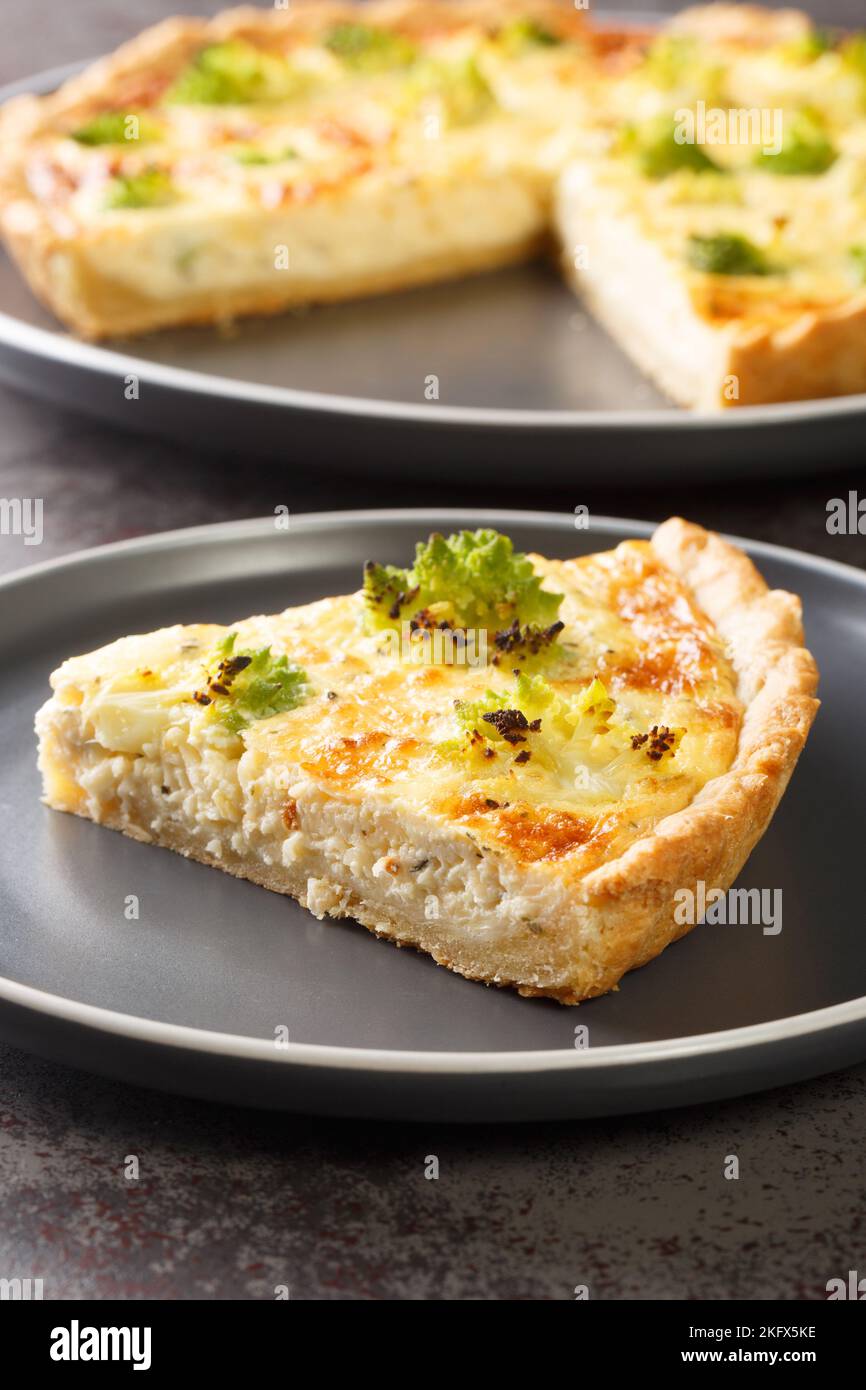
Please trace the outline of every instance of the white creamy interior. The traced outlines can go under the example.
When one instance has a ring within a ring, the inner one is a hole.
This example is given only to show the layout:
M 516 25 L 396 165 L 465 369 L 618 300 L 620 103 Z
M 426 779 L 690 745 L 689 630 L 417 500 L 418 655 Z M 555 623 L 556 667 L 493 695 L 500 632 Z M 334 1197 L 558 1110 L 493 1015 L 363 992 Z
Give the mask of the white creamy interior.
M 261 209 L 214 209 L 206 222 L 195 208 L 141 229 L 131 256 L 129 220 L 118 225 L 116 237 L 103 235 L 91 253 L 93 273 L 154 298 L 169 300 L 181 295 L 271 288 L 291 301 L 296 287 L 332 289 L 344 282 L 376 280 L 432 261 L 444 265 L 530 243 L 542 234 L 548 219 L 543 187 L 536 178 L 511 171 L 489 172 L 465 178 L 358 183 L 354 188 L 262 216 Z
M 726 344 L 723 330 L 714 329 L 695 314 L 685 278 L 659 245 L 645 237 L 636 221 L 609 206 L 603 191 L 596 186 L 591 168 L 582 164 L 569 167 L 558 186 L 554 216 L 566 263 L 575 285 L 583 293 L 597 318 L 672 398 L 684 405 L 712 407 L 719 404 L 715 397 L 723 372 Z
M 528 921 L 555 908 L 562 886 L 493 853 L 479 851 L 471 837 L 457 835 L 386 797 L 328 795 L 298 768 L 273 765 L 262 749 L 247 750 L 240 757 L 190 739 L 184 726 L 173 726 L 138 755 L 109 753 L 96 740 L 84 738 L 81 707 L 61 707 L 55 697 L 39 711 L 40 761 L 48 801 L 99 821 L 118 824 L 141 840 L 170 840 L 172 825 L 181 826 L 185 847 L 226 866 L 257 864 L 271 886 L 302 895 L 315 916 L 342 916 L 357 902 L 419 922 L 440 922 L 449 935 L 465 933 L 474 938 L 501 939 L 526 934 Z M 64 769 L 76 768 L 74 786 Z

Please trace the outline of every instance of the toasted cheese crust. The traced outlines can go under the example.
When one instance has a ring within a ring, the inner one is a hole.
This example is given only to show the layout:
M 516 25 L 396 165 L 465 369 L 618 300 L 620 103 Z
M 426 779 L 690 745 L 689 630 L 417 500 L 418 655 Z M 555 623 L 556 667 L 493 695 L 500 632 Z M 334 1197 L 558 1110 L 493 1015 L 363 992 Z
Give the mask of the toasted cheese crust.
M 362 594 L 348 595 L 236 624 L 227 651 L 269 651 L 302 669 L 307 683 L 301 703 L 238 728 L 225 724 L 215 692 L 224 691 L 214 657 L 229 630 L 210 626 L 168 628 L 71 659 L 52 676 L 53 696 L 39 713 L 40 759 L 47 802 L 291 894 L 320 915 L 350 916 L 402 943 L 413 944 L 468 976 L 571 1002 L 604 991 L 680 933 L 672 918 L 673 893 L 698 877 L 726 889 L 766 825 L 790 773 L 816 708 L 814 664 L 803 646 L 796 599 L 769 593 L 748 560 L 724 542 L 682 522 L 669 522 L 650 543 L 629 541 L 614 551 L 569 561 L 531 560 L 546 589 L 563 594 L 558 651 L 544 659 L 541 714 L 516 708 L 531 688 L 502 660 L 473 665 L 422 659 L 368 628 Z M 641 870 L 632 879 L 625 867 L 633 857 Z
M 569 276 L 624 347 L 677 401 L 711 409 L 866 390 L 866 35 L 823 35 L 798 11 L 720 4 L 687 9 L 659 32 L 597 28 L 565 0 L 378 1 L 371 5 L 300 3 L 282 11 L 231 10 L 211 21 L 167 20 L 45 99 L 16 98 L 0 114 L 0 231 L 37 293 L 74 329 L 91 338 L 281 310 L 290 305 L 349 298 L 489 269 L 537 255 L 554 231 Z

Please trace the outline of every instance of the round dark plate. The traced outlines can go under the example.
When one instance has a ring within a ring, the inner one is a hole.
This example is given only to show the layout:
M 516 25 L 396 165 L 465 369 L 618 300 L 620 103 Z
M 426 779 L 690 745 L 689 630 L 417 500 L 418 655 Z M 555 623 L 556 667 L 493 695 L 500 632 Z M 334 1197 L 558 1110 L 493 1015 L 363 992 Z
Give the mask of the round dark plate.
M 0 583 L 5 659 L 0 667 L 3 784 L 0 832 L 0 1033 L 40 1053 L 147 1085 L 233 1101 L 335 1114 L 448 1119 L 551 1118 L 654 1108 L 745 1092 L 825 1071 L 866 1057 L 866 946 L 862 926 L 862 806 L 866 759 L 859 733 L 866 676 L 866 576 L 845 567 L 765 545 L 747 546 L 769 581 L 804 598 L 809 637 L 822 669 L 825 706 L 779 813 L 745 869 L 739 885 L 782 891 L 782 931 L 769 936 L 758 926 L 701 926 L 650 965 L 626 977 L 618 992 L 572 1009 L 467 982 L 412 951 L 395 949 L 352 923 L 319 923 L 291 900 L 40 805 L 32 722 L 52 669 L 64 658 L 122 635 L 176 622 L 231 620 L 354 589 L 365 558 L 405 563 L 428 530 L 491 524 L 509 533 L 519 547 L 562 557 L 610 547 L 648 529 L 639 523 L 594 519 L 589 531 L 575 531 L 572 517 L 534 513 L 392 512 L 301 516 L 283 533 L 268 519 L 196 529 L 124 543 L 33 568 Z M 139 920 L 126 920 L 124 903 L 132 893 L 139 899 Z M 575 1048 L 575 1029 L 588 1029 L 588 1049 Z M 288 1047 L 274 1045 L 280 1028 L 288 1029 Z
M 276 458 L 315 460 L 336 470 L 405 474 L 407 457 L 415 467 L 435 467 L 437 477 L 490 476 L 530 465 L 533 478 L 554 483 L 597 477 L 599 467 L 612 468 L 619 479 L 767 476 L 820 471 L 862 454 L 866 436 L 866 395 L 700 415 L 671 407 L 587 314 L 553 268 L 539 264 L 406 293 L 238 323 L 229 336 L 206 327 L 172 330 L 110 346 L 86 344 L 71 336 L 38 304 L 11 263 L 0 253 L 0 378 L 21 389 L 122 426 L 200 445 L 202 439 Z M 83 65 L 44 73 L 0 90 L 0 101 L 23 91 L 48 92 Z M 132 404 L 123 393 L 127 375 L 138 377 L 140 398 Z M 439 377 L 439 400 L 425 400 L 425 384 L 431 373 Z M 610 15 L 610 22 L 651 23 L 653 15 Z

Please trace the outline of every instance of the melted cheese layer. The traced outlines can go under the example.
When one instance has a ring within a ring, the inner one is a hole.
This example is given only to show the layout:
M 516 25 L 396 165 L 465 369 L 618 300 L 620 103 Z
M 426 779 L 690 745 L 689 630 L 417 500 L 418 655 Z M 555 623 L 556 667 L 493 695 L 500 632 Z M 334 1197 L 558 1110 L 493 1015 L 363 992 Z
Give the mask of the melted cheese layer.
M 673 575 L 659 564 L 647 542 L 627 542 L 611 552 L 564 562 L 531 557 L 547 588 L 564 595 L 558 653 L 545 662 L 543 676 L 557 696 L 568 701 L 600 676 L 615 704 L 612 716 L 578 738 L 562 737 L 544 712 L 538 729 L 510 741 L 490 739 L 483 753 L 465 736 L 456 706 L 484 699 L 489 690 L 516 701 L 516 680 L 506 662 L 476 666 L 418 664 L 377 635 L 364 632 L 364 603 L 360 593 L 326 600 L 273 617 L 255 617 L 234 625 L 236 652 L 267 646 L 305 669 L 313 695 L 297 708 L 254 723 L 239 735 L 231 732 L 192 698 L 204 682 L 214 646 L 229 630 L 216 627 L 177 627 L 121 640 L 98 652 L 66 662 L 54 676 L 55 702 L 80 719 L 80 739 L 105 755 L 162 766 L 167 756 L 208 781 L 208 801 L 191 801 L 196 816 L 241 821 L 245 789 L 264 777 L 283 788 L 285 828 L 292 827 L 292 787 L 299 782 L 336 801 L 403 807 L 431 823 L 456 828 L 484 854 L 490 850 L 520 863 L 553 864 L 567 858 L 582 872 L 615 855 L 665 817 L 688 804 L 710 780 L 728 770 L 735 756 L 742 713 L 734 673 L 715 631 Z M 653 760 L 653 730 L 677 731 L 675 747 Z

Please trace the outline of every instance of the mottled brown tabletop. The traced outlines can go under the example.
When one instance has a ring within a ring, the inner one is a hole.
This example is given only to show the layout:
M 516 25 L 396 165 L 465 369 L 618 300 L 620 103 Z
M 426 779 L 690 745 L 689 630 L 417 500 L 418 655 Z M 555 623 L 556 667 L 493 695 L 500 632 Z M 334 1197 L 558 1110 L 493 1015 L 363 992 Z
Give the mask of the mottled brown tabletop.
M 866 1066 L 769 1094 L 689 1110 L 620 1119 L 531 1127 L 459 1128 L 326 1121 L 242 1111 L 150 1093 L 39 1061 L 0 1044 L 0 1277 L 42 1277 L 46 1298 L 273 1298 L 276 1285 L 288 1284 L 293 1298 L 569 1299 L 581 1283 L 597 1298 L 824 1298 L 827 1279 L 865 1268 L 863 1153 L 866 1146 Z M 283 503 L 296 512 L 337 507 L 491 505 L 490 489 L 443 487 L 430 477 L 385 484 L 330 475 L 264 464 L 125 434 L 0 389 L 0 496 L 44 499 L 44 540 L 40 548 L 0 535 L 0 572 L 87 546 L 153 531 L 267 513 Z M 831 537 L 826 528 L 827 501 L 866 485 L 864 469 L 786 485 L 755 482 L 675 489 L 581 483 L 581 495 L 502 483 L 495 505 L 562 510 L 583 502 L 594 512 L 654 520 L 678 510 L 709 526 L 866 566 L 866 537 Z M 4 0 L 0 82 L 103 51 L 175 8 L 175 0 L 80 0 L 72 5 L 34 5 L 31 0 Z M 864 23 L 862 0 L 837 0 L 820 13 L 827 21 Z M 739 1181 L 725 1180 L 725 1161 L 733 1153 L 741 1160 Z M 129 1154 L 140 1159 L 139 1181 L 128 1182 L 123 1169 Z M 437 1155 L 439 1180 L 425 1179 L 426 1156 Z M 219 6 L 184 0 L 184 12 L 212 12 Z

